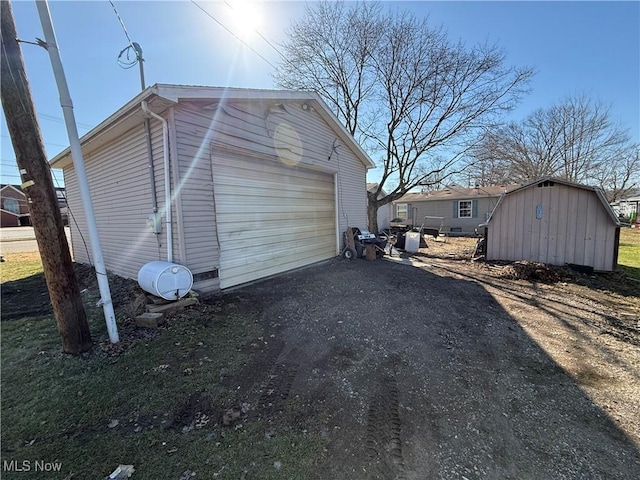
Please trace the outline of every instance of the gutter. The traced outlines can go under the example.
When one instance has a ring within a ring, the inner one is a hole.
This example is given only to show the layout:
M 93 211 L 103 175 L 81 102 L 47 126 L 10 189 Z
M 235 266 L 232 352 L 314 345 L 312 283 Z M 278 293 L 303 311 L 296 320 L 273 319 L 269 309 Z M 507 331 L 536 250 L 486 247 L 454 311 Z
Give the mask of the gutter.
M 173 262 L 173 256 L 172 252 L 173 248 L 172 235 L 172 219 L 171 212 L 172 210 L 170 178 L 169 151 L 169 137 L 168 122 L 161 116 L 155 113 L 149 109 L 146 101 L 142 101 L 141 104 L 142 109 L 147 115 L 160 121 L 163 127 L 163 151 L 164 173 L 165 207 L 165 211 L 167 227 L 166 232 L 167 254 L 167 261 L 171 263 Z M 155 188 L 155 184 L 151 187 Z

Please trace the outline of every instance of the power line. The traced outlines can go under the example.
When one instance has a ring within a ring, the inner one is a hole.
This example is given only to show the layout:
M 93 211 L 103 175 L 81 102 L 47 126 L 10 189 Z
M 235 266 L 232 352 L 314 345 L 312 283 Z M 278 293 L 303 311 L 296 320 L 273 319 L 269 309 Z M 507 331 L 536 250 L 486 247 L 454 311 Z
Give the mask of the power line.
M 252 30 L 259 35 L 261 39 L 262 39 L 277 53 L 283 58 L 283 60 L 287 61 L 287 60 L 284 54 L 267 38 L 256 28 L 252 26 Z M 222 0 L 231 10 L 235 10 L 233 6 L 226 0 Z
M 65 148 L 69 146 L 70 145 L 66 145 L 54 143 L 48 142 L 44 142 L 46 146 L 47 145 L 59 147 Z M 2 134 L 1 137 L 10 139 L 12 138 L 8 135 Z
M 211 14 L 202 7 L 195 2 L 195 0 L 191 0 L 191 4 L 192 3 L 203 12 L 210 18 L 223 28 L 229 33 L 260 58 L 267 63 L 273 68 L 276 69 L 277 67 L 243 40 L 239 37 L 231 30 Z
M 39 118 L 41 118 L 46 120 L 53 121 L 59 123 L 65 123 L 64 119 L 60 117 L 52 115 L 39 112 L 37 112 L 38 119 Z M 86 123 L 80 122 L 76 122 L 77 126 L 85 129 L 89 129 L 93 127 L 93 125 Z
M 122 28 L 130 46 L 133 48 L 133 43 L 128 33 L 124 23 L 117 10 L 112 0 L 109 0 L 109 1 Z

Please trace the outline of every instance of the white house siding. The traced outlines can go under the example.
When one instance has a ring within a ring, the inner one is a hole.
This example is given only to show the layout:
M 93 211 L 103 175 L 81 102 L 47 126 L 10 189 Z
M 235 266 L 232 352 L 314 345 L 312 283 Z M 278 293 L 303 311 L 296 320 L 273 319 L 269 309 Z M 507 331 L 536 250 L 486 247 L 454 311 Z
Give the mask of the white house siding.
M 183 102 L 174 108 L 182 178 L 187 174 L 191 160 L 198 157 L 200 188 L 206 199 L 206 205 L 196 205 L 197 194 L 193 194 L 191 206 L 203 215 L 189 218 L 184 186 L 181 195 L 185 231 L 189 230 L 191 222 L 199 222 L 199 227 L 192 230 L 201 235 L 201 258 L 206 262 L 215 261 L 220 265 L 220 287 L 224 288 L 329 258 L 339 253 L 340 232 L 350 224 L 366 225 L 366 195 L 356 195 L 365 185 L 365 166 L 339 139 L 321 117 L 306 104 L 293 102 L 285 105 L 258 100 L 216 103 L 210 102 Z M 210 144 L 213 172 L 207 172 L 202 160 L 207 153 Z M 188 264 L 194 265 L 190 241 L 186 234 Z M 217 229 L 217 238 L 204 231 L 210 228 Z M 212 241 L 208 250 L 203 239 L 207 237 Z M 340 225 L 336 228 L 337 211 Z M 213 202 L 209 211 L 208 198 Z M 336 209 L 336 196 L 340 207 Z
M 506 195 L 496 210 L 489 224 L 487 246 L 487 259 L 512 261 L 526 260 L 557 265 L 572 264 L 590 266 L 599 271 L 613 270 L 616 227 L 597 195 L 594 191 L 556 183 L 554 186 L 542 187 L 535 185 Z M 536 208 L 542 205 L 542 218 L 536 218 Z
M 152 210 L 146 141 L 143 125 L 139 125 L 120 136 L 117 140 L 102 146 L 84 157 L 103 256 L 108 270 L 126 278 L 136 278 L 141 265 L 153 260 L 166 259 L 165 229 L 157 238 L 146 225 L 146 221 Z M 81 263 L 92 263 L 91 245 L 75 170 L 71 165 L 64 169 L 65 184 L 70 210 L 73 216 L 70 220 L 72 242 L 75 260 Z M 159 208 L 163 208 L 162 132 L 160 122 L 152 122 L 152 140 Z
M 207 281 L 207 288 L 219 288 L 218 272 L 219 266 L 219 250 L 216 232 L 216 222 L 210 148 L 210 142 L 206 136 L 211 120 L 206 116 L 178 105 L 174 110 L 174 121 L 176 144 L 175 152 L 178 160 L 178 178 L 173 180 L 177 186 L 176 196 L 180 201 L 179 207 L 181 218 L 178 230 L 182 232 L 182 238 L 178 239 L 184 247 L 186 264 L 194 275 L 196 286 L 202 282 L 198 280 L 200 276 Z
M 390 203 L 379 207 L 377 213 L 377 218 L 378 230 L 380 231 L 384 229 L 388 229 L 390 225 L 390 221 L 393 217 L 392 216 L 392 211 L 393 205 Z

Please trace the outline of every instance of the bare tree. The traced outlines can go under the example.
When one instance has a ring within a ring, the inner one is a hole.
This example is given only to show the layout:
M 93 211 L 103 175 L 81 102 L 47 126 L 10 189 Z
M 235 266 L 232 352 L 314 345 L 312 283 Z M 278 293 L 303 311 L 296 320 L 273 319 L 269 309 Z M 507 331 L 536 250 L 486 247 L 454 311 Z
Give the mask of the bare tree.
M 440 181 L 462 169 L 461 159 L 482 131 L 495 125 L 500 114 L 512 109 L 527 90 L 532 73 L 530 69 L 505 66 L 505 55 L 497 46 L 481 45 L 470 48 L 461 43 L 450 42 L 442 28 L 434 28 L 426 20 L 405 12 L 383 12 L 379 4 L 370 2 L 347 5 L 341 2 L 322 2 L 309 5 L 303 18 L 288 29 L 288 39 L 282 46 L 285 58 L 276 74 L 276 83 L 283 88 L 315 90 L 331 107 L 346 127 L 371 155 L 382 173 L 376 189 L 369 192 L 369 229 L 377 231 L 377 209 L 399 198 L 416 186 L 429 184 L 435 179 Z M 390 193 L 378 199 L 382 189 Z
M 597 184 L 602 188 L 606 195 L 609 202 L 614 203 L 637 191 L 640 186 L 640 145 L 633 145 L 628 148 L 619 152 L 619 153 L 608 161 L 603 163 L 595 173 L 594 178 Z
M 632 159 L 628 133 L 611 121 L 610 107 L 584 96 L 568 97 L 558 104 L 546 109 L 537 110 L 520 122 L 514 122 L 486 133 L 480 145 L 473 153 L 476 164 L 474 168 L 477 175 L 490 163 L 499 171 L 498 175 L 515 182 L 528 182 L 544 176 L 556 176 L 572 181 L 599 185 L 606 190 L 611 188 L 610 182 L 618 186 L 613 188 L 622 191 L 633 183 Z

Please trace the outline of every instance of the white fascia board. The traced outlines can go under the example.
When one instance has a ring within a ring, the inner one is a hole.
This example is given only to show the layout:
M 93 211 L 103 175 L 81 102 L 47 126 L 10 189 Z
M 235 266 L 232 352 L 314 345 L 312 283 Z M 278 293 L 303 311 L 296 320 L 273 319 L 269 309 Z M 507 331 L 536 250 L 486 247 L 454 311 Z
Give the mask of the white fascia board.
M 253 100 L 258 99 L 292 101 L 310 101 L 315 103 L 318 108 L 318 112 L 343 141 L 347 143 L 367 169 L 374 168 L 375 165 L 359 144 L 340 122 L 319 95 L 314 92 L 216 87 L 182 85 L 156 84 L 147 88 L 86 134 L 81 137 L 80 141 L 83 146 L 110 128 L 136 113 L 142 102 L 156 96 L 175 104 L 182 100 L 218 100 L 222 99 Z M 61 168 L 64 160 L 70 156 L 70 148 L 68 147 L 49 161 L 52 168 Z M 148 106 L 153 110 L 153 104 Z
M 149 99 L 155 92 L 153 91 L 155 87 L 148 87 L 137 95 L 123 106 L 92 129 L 80 138 L 80 142 L 83 146 L 110 128 L 115 124 L 130 116 L 139 109 L 142 102 Z M 69 146 L 51 159 L 49 163 L 52 168 L 61 168 L 62 164 L 68 157 L 70 158 L 71 151 Z

